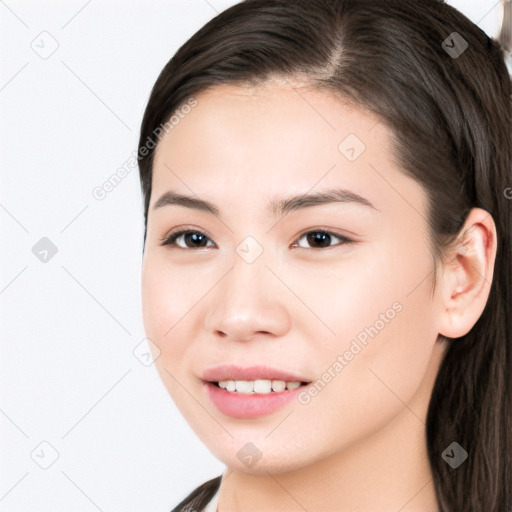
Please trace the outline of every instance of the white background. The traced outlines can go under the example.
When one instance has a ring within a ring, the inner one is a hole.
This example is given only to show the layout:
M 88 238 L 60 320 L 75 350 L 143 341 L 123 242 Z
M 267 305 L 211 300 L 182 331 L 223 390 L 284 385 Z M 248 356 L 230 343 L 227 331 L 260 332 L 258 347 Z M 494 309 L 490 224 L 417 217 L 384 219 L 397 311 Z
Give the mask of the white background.
M 141 119 L 151 88 L 161 69 L 180 45 L 215 14 L 238 2 L 215 0 L 151 1 L 75 0 L 45 2 L 8 0 L 0 2 L 2 51 L 0 56 L 1 154 L 0 222 L 1 228 L 0 296 L 1 318 L 0 419 L 1 445 L 0 512 L 92 512 L 169 511 L 198 484 L 221 473 L 225 467 L 198 441 L 169 398 L 153 366 L 141 364 L 145 350 L 140 301 L 140 270 L 142 254 L 143 212 L 137 167 L 101 201 L 92 196 L 93 189 L 103 184 L 136 150 Z M 450 1 L 490 35 L 497 36 L 502 10 L 497 0 Z M 41 263 L 31 249 L 45 236 L 57 247 L 57 254 Z M 48 57 L 52 45 L 59 48 Z

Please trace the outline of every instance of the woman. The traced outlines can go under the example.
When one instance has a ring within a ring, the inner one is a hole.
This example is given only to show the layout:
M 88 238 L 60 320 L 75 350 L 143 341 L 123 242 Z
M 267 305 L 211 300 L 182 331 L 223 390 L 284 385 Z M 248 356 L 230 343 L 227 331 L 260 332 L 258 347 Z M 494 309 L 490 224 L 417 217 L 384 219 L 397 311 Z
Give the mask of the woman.
M 511 86 L 501 46 L 455 9 L 437 0 L 247 0 L 220 13 L 184 44 L 164 68 L 153 87 L 141 127 L 139 158 L 146 227 L 142 274 L 143 325 L 159 356 L 155 361 L 163 383 L 193 430 L 227 470 L 189 494 L 174 511 L 445 511 L 503 512 L 512 510 L 511 197 Z

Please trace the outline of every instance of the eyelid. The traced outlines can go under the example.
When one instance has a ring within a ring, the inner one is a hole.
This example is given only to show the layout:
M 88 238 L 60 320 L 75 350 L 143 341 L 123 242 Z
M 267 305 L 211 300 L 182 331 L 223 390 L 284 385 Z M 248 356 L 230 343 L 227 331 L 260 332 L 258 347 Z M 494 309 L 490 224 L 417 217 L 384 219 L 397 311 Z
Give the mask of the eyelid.
M 296 240 L 293 244 L 292 247 L 300 249 L 306 249 L 320 251 L 324 252 L 335 249 L 337 247 L 348 245 L 356 242 L 357 241 L 345 235 L 338 233 L 330 228 L 319 226 L 313 228 L 309 228 L 300 233 L 296 238 Z M 319 232 L 328 234 L 340 239 L 341 242 L 325 248 L 309 248 L 301 247 L 297 245 L 299 240 L 304 236 L 310 233 L 314 233 L 315 232 Z
M 320 251 L 324 252 L 332 250 L 338 247 L 356 243 L 356 240 L 325 227 L 319 226 L 305 229 L 296 237 L 291 247 L 301 249 Z M 206 233 L 200 229 L 189 227 L 181 227 L 170 231 L 164 238 L 160 239 L 161 245 L 184 250 L 195 250 L 211 248 L 212 247 L 185 248 L 178 246 L 175 241 L 179 237 L 188 233 L 198 233 L 203 235 L 216 246 L 216 245 L 212 238 Z M 298 245 L 299 240 L 307 234 L 319 232 L 328 234 L 340 239 L 341 242 L 325 248 L 312 248 L 302 247 Z M 170 242 L 171 237 L 175 237 L 174 241 Z
M 191 248 L 185 248 L 178 246 L 175 242 L 171 243 L 167 243 L 173 236 L 177 238 L 185 234 L 190 233 L 199 233 L 206 236 L 207 239 L 211 241 L 216 245 L 212 238 L 204 230 L 192 227 L 188 227 L 180 227 L 170 231 L 162 238 L 158 240 L 162 243 L 160 245 L 164 246 L 168 245 L 174 248 L 186 250 L 191 250 Z M 197 248 L 200 249 L 204 249 L 209 247 L 205 247 L 203 248 Z

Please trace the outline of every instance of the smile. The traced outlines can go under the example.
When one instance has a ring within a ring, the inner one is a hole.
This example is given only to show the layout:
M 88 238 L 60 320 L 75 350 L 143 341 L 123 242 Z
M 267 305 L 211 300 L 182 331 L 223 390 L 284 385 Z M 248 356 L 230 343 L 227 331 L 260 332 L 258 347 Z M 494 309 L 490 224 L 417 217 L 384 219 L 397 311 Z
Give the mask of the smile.
M 270 381 L 266 379 L 258 379 L 254 381 L 241 381 L 203 382 L 207 399 L 223 414 L 232 418 L 243 419 L 259 418 L 273 413 L 296 401 L 298 395 L 308 383 L 303 383 L 296 381 L 287 382 L 283 381 Z M 277 382 L 276 389 L 281 389 L 285 383 L 287 388 L 280 391 L 266 391 L 269 387 L 269 382 Z M 235 390 L 229 391 L 219 385 L 222 384 L 231 388 L 235 385 Z M 258 391 L 260 386 L 265 386 L 265 391 L 261 392 L 254 390 L 255 385 Z M 237 391 L 238 385 L 247 391 Z M 265 384 L 258 384 L 260 382 Z
M 277 392 L 282 392 L 286 390 L 292 390 L 300 387 L 302 383 L 298 381 L 291 381 L 287 382 L 283 380 L 258 379 L 256 380 L 226 380 L 216 383 L 219 387 L 229 392 L 249 394 L 265 394 Z

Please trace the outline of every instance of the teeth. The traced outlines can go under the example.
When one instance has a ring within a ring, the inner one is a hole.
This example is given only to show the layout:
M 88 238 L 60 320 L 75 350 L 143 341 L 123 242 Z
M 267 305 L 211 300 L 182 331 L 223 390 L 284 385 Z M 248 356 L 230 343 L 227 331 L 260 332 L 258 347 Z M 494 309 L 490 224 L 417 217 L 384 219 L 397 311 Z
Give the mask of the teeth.
M 281 380 L 273 380 L 272 383 L 272 390 L 275 392 L 281 392 L 285 390 L 286 388 L 286 382 Z
M 236 387 L 236 391 L 240 393 L 252 393 L 254 390 L 254 382 L 250 381 L 246 381 L 239 380 L 235 381 Z
M 265 380 L 259 379 L 261 380 L 255 380 L 254 382 L 253 391 L 256 393 L 270 393 L 271 391 L 271 381 L 269 380 Z M 238 391 L 238 386 L 237 389 Z
M 297 381 L 286 382 L 281 380 L 258 379 L 253 381 L 235 380 L 229 380 L 221 381 L 218 383 L 220 387 L 228 391 L 249 394 L 255 393 L 260 394 L 267 394 L 273 392 L 281 392 L 285 390 L 292 390 L 300 387 L 301 383 Z

